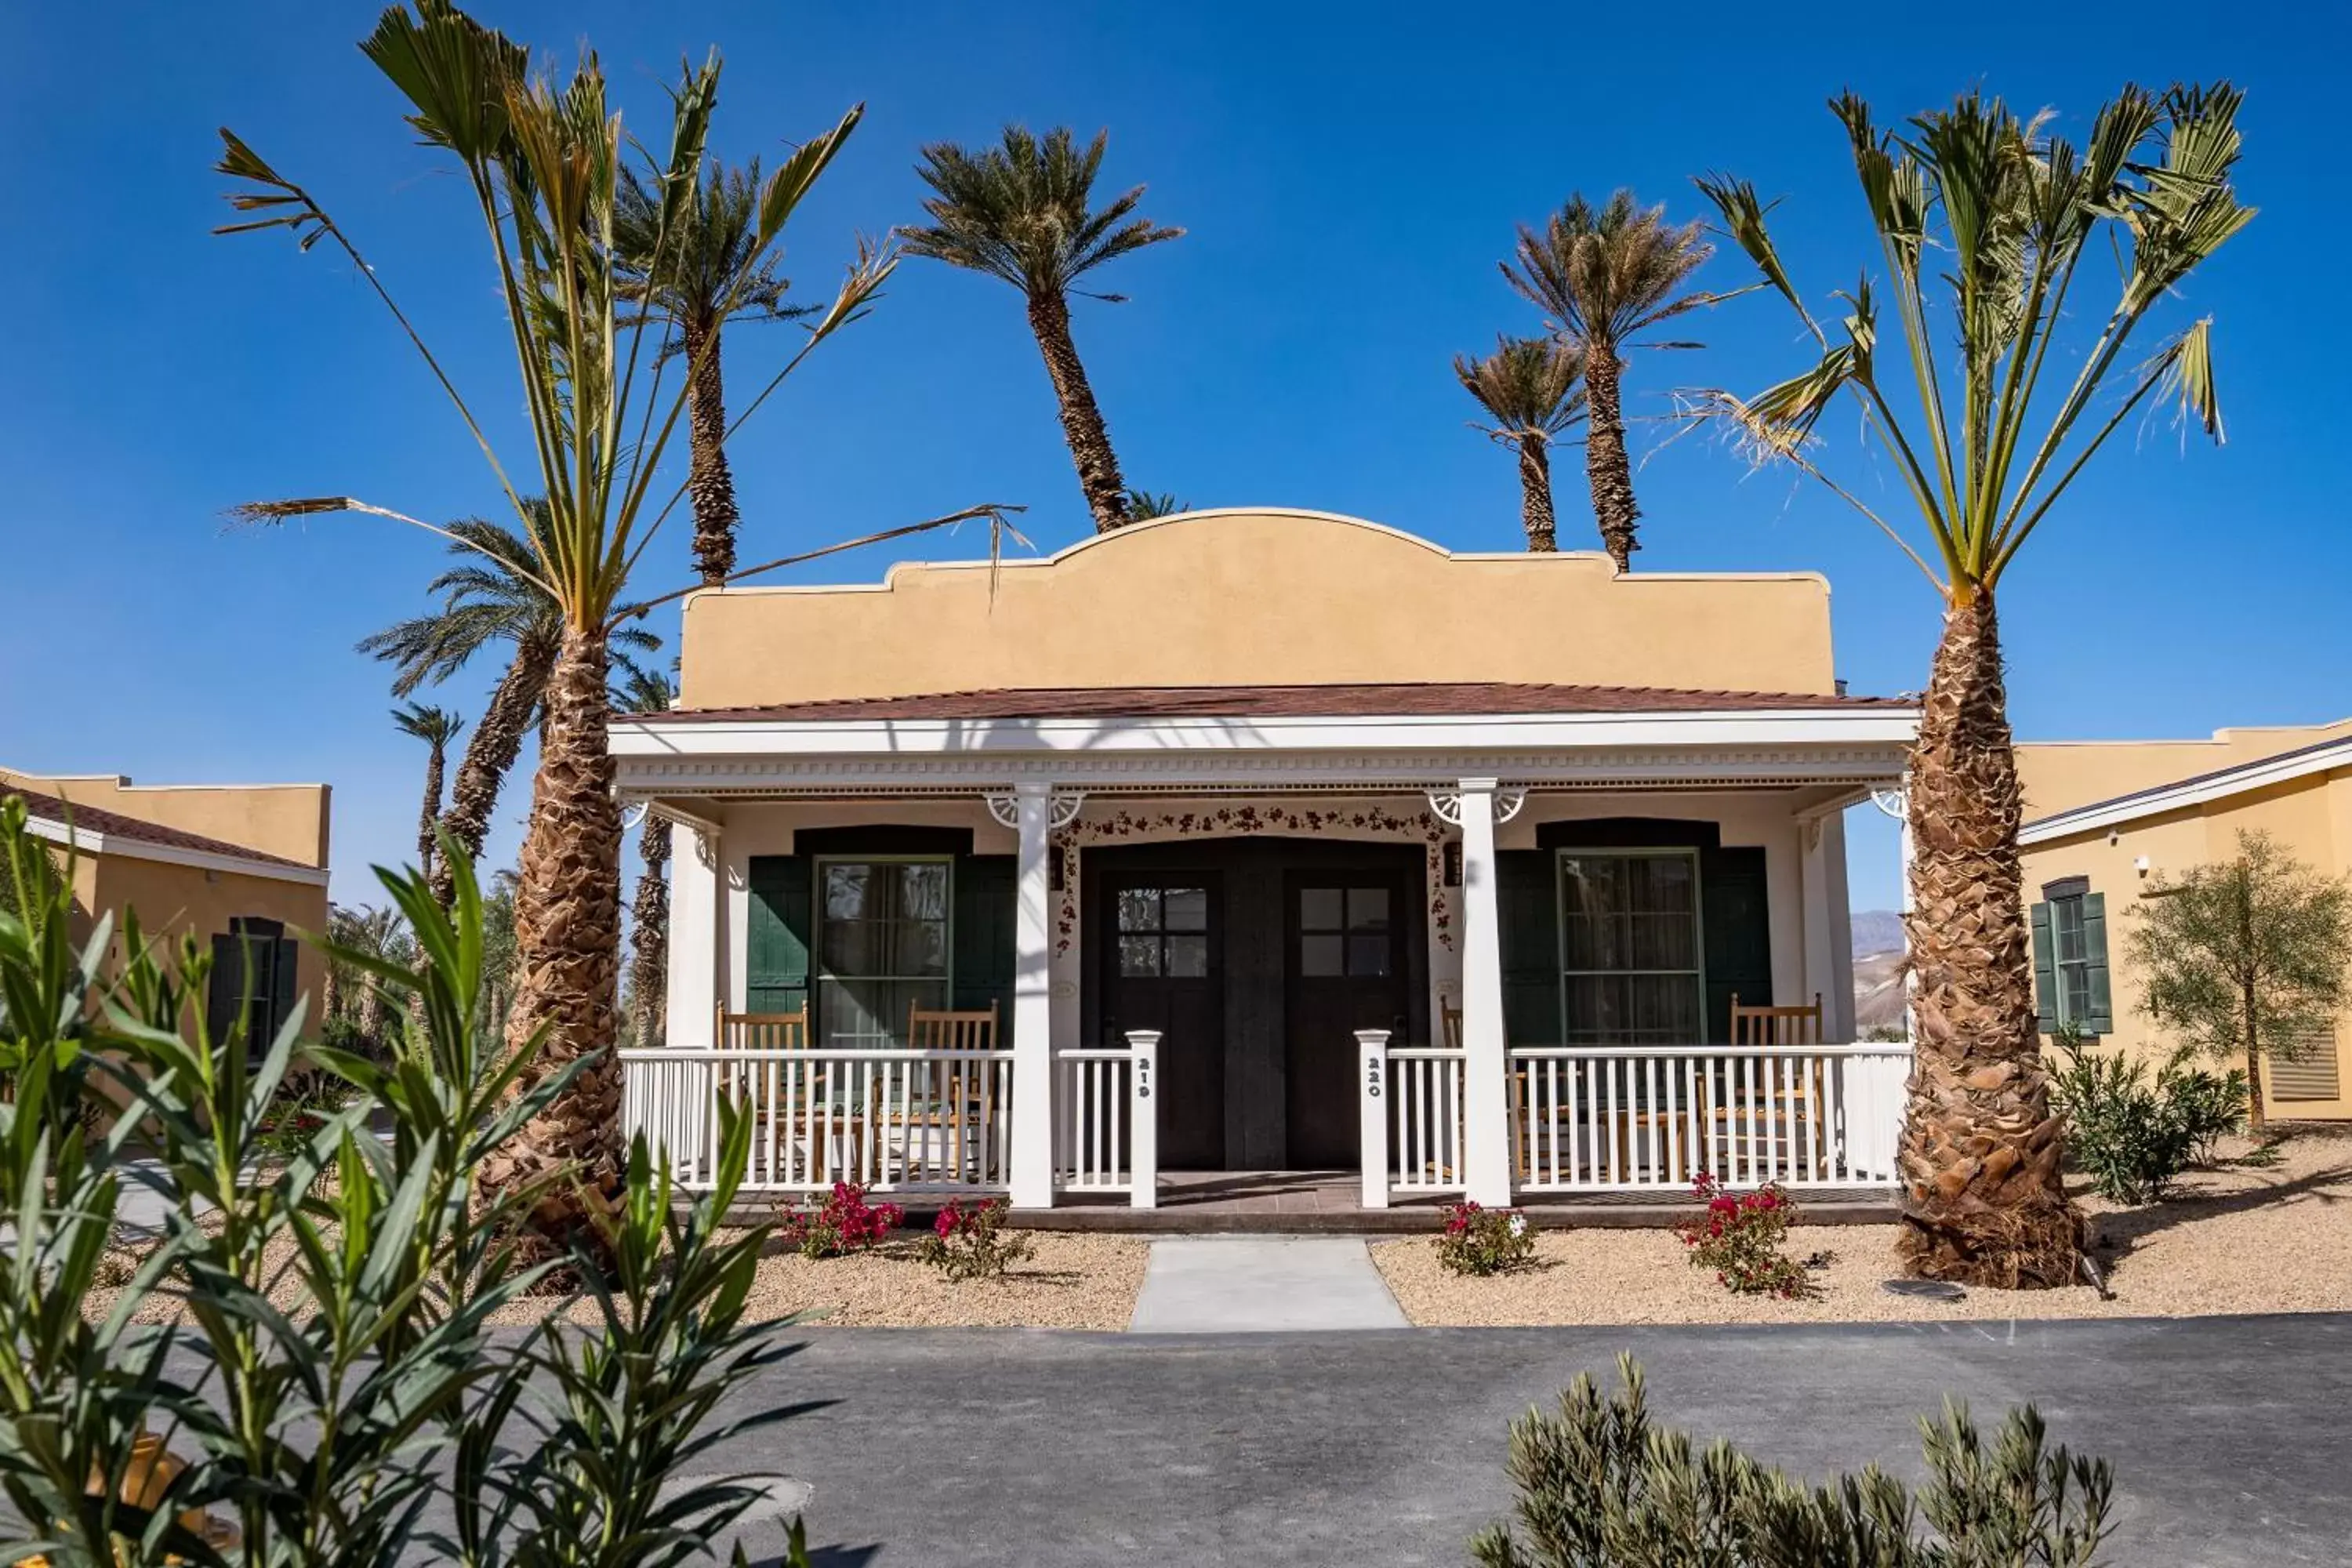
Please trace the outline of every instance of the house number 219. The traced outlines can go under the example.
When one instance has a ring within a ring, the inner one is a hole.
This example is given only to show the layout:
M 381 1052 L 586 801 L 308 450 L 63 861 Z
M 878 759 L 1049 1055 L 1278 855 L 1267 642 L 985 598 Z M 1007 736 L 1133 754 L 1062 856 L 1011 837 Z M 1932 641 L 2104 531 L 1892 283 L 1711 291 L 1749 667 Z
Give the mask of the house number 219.
M 1135 1061 L 1135 1096 L 1138 1100 L 1150 1099 L 1150 1066 L 1148 1060 L 1139 1058 Z

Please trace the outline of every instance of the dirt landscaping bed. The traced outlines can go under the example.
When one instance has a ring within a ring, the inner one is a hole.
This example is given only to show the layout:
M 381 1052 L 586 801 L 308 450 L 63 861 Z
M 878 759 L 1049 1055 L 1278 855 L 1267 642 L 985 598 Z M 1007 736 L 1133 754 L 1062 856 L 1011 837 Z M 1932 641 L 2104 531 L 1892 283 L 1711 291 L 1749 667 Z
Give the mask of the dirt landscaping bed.
M 1013 1265 L 1003 1279 L 952 1281 L 917 1258 L 913 1239 L 887 1241 L 868 1252 L 814 1262 L 791 1253 L 762 1258 L 751 1299 L 751 1311 L 763 1319 L 802 1314 L 823 1326 L 869 1327 L 1020 1326 L 1123 1331 L 1129 1324 L 1143 1281 L 1149 1244 L 1136 1238 L 1088 1234 L 1031 1232 L 1032 1256 Z
M 1414 1238 L 1374 1245 L 1374 1260 L 1408 1318 L 1418 1325 L 1469 1326 L 1897 1321 L 2165 1316 L 2352 1310 L 2352 1128 L 2314 1127 L 2287 1131 L 2269 1165 L 2242 1163 L 2252 1146 L 2245 1139 L 2225 1142 L 2222 1167 L 2185 1176 L 2177 1197 L 2164 1204 L 2126 1209 L 2078 1192 L 2094 1225 L 2094 1255 L 2107 1270 L 2113 1300 L 2085 1288 L 2057 1291 L 1970 1290 L 1961 1302 L 1943 1302 L 1889 1295 L 1881 1282 L 1895 1275 L 1893 1226 L 1800 1226 L 1790 1232 L 1790 1256 L 1830 1255 L 1826 1266 L 1811 1272 L 1818 1294 L 1792 1301 L 1734 1296 L 1688 1261 L 1672 1232 L 1591 1229 L 1545 1232 L 1529 1268 L 1486 1279 L 1454 1276 L 1438 1266 L 1433 1239 Z

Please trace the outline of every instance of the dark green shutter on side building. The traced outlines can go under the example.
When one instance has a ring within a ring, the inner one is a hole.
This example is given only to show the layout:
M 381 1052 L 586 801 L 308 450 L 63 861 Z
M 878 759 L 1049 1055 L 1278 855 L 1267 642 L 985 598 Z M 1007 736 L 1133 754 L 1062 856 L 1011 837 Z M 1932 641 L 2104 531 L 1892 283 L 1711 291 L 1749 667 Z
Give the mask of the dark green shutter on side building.
M 754 1013 L 787 1013 L 798 1011 L 808 1001 L 812 912 L 811 861 L 803 856 L 752 857 L 748 865 L 749 913 L 746 935 L 746 1010 Z
M 2029 912 L 2033 973 L 2033 983 L 2038 1030 L 2052 1034 L 2057 1027 L 2057 989 L 2051 906 L 2046 902 L 2032 903 Z
M 2084 898 L 2084 927 L 2088 998 L 2088 1016 L 2084 1022 L 2084 1032 L 2093 1035 L 2108 1035 L 2114 1031 L 2107 951 L 2107 934 L 2104 894 L 2088 892 Z

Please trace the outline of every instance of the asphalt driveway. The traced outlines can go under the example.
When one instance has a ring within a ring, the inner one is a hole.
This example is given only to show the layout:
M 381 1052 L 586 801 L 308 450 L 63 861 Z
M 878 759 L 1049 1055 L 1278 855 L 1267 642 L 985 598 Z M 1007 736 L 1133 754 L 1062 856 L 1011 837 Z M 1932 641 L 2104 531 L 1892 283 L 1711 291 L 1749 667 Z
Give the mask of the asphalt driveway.
M 810 1483 L 810 1539 L 824 1568 L 1076 1568 L 1106 1563 L 1347 1565 L 1463 1564 L 1465 1537 L 1508 1507 L 1502 1467 L 1507 1420 L 1588 1368 L 1605 1374 L 1623 1349 L 1646 1365 L 1655 1415 L 1810 1477 L 1874 1460 L 1909 1479 L 1919 1473 L 1913 1418 L 1956 1393 L 1990 1423 L 2012 1403 L 2037 1402 L 2058 1440 L 2114 1463 L 2122 1527 L 2106 1557 L 2114 1564 L 2271 1565 L 2352 1563 L 2352 1316 L 2304 1316 L 2200 1321 L 1836 1327 L 1527 1330 L 1134 1337 L 1022 1331 L 817 1331 L 757 1396 L 827 1405 L 768 1432 L 758 1453 L 727 1454 L 725 1463 L 787 1472 Z

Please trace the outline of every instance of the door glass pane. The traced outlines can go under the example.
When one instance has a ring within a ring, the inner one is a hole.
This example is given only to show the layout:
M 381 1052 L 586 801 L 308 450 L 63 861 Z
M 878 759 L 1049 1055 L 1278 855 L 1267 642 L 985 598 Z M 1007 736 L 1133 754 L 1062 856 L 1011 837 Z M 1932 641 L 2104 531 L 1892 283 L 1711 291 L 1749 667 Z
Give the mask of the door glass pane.
M 1300 938 L 1300 973 L 1308 977 L 1333 977 L 1344 974 L 1344 937 L 1335 934 L 1305 934 Z
M 1300 891 L 1300 926 L 1306 931 L 1337 931 L 1344 928 L 1345 922 L 1343 892 L 1337 889 L 1307 889 Z
M 824 862 L 822 868 L 818 953 L 820 974 L 816 996 L 821 1044 L 836 1048 L 874 1048 L 904 1045 L 909 1010 L 946 1006 L 950 945 L 950 864 L 943 860 Z
M 1385 934 L 1351 934 L 1347 939 L 1347 965 L 1349 975 L 1363 977 L 1385 977 L 1391 973 L 1391 939 Z
M 1384 888 L 1360 888 L 1349 889 L 1346 895 L 1347 924 L 1351 931 L 1387 930 L 1390 919 L 1390 890 Z
M 1122 931 L 1155 931 L 1160 928 L 1160 891 L 1155 889 L 1128 889 L 1118 893 L 1118 926 Z
M 1123 934 L 1119 940 L 1119 973 L 1125 977 L 1155 977 L 1160 973 L 1160 938 L 1153 934 Z
M 1207 895 L 1203 889 L 1171 889 L 1164 891 L 1164 928 L 1171 931 L 1204 931 L 1207 927 Z
M 1171 934 L 1165 939 L 1165 973 L 1171 978 L 1204 978 L 1208 973 L 1208 940 L 1204 934 Z

